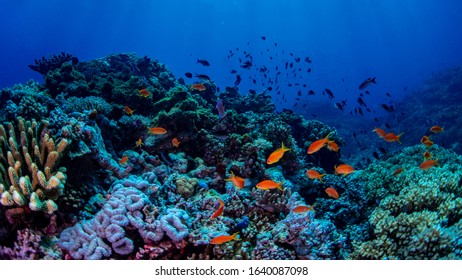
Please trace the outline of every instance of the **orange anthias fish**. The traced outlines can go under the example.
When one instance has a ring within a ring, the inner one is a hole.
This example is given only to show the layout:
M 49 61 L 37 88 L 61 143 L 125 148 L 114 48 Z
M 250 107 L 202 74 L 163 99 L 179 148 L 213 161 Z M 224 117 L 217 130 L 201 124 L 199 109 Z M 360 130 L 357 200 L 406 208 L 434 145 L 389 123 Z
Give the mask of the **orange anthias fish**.
M 141 138 L 139 138 L 135 143 L 135 147 L 133 148 L 141 147 L 143 144 L 143 142 Z
M 148 128 L 148 132 L 151 134 L 159 135 L 166 134 L 167 132 L 167 130 L 161 127 L 150 127 L 152 128 Z
M 432 156 L 430 152 L 427 151 L 423 153 L 423 157 L 426 159 L 430 159 Z
M 318 151 L 323 147 L 324 147 L 329 140 L 329 136 L 330 136 L 332 132 L 330 132 L 325 138 L 317 140 L 311 143 L 309 147 L 307 152 L 308 154 L 312 154 Z
M 224 235 L 218 236 L 214 238 L 210 241 L 210 244 L 217 245 L 219 245 L 228 242 L 232 240 L 241 240 L 237 238 L 237 236 L 238 232 L 235 233 L 231 235 Z
M 218 209 L 211 215 L 210 219 L 212 219 L 216 218 L 221 215 L 222 215 L 222 214 L 224 210 L 224 202 L 222 200 L 218 199 L 220 205 Z
M 262 181 L 256 185 L 256 188 L 264 190 L 275 189 L 277 188 L 278 189 L 282 191 L 283 191 L 282 185 L 284 184 L 282 182 L 278 183 L 271 180 L 265 180 L 263 181 Z
M 181 143 L 176 137 L 172 139 L 172 145 L 176 148 L 178 148 L 180 143 Z
M 308 169 L 310 170 L 307 170 L 305 174 L 309 177 L 307 178 L 313 179 L 317 179 L 323 183 L 322 178 L 327 174 L 321 174 L 317 171 L 313 169 Z
M 371 131 L 375 132 L 376 132 L 376 133 L 380 138 L 384 138 L 384 137 L 386 134 L 385 130 L 381 129 L 377 127 L 373 130 Z
M 243 189 L 244 187 L 245 179 L 238 176 L 235 176 L 233 172 L 231 170 L 231 177 L 229 179 L 225 179 L 225 181 L 230 182 L 238 189 Z
M 119 162 L 121 164 L 126 164 L 128 160 L 128 156 L 126 155 L 122 157 Z
M 206 87 L 202 84 L 199 83 L 191 85 L 191 87 L 190 88 L 198 91 L 202 91 L 206 90 Z
M 402 173 L 404 170 L 403 168 L 399 168 L 394 171 L 393 176 L 396 176 Z
M 130 116 L 133 115 L 133 114 L 135 110 L 133 110 L 128 106 L 124 106 L 124 113 Z
M 436 165 L 438 165 L 438 159 L 433 160 L 429 159 L 425 161 L 421 164 L 420 164 L 419 168 L 423 170 L 427 170 L 432 167 Z
M 140 90 L 138 90 L 138 95 L 144 98 L 148 98 L 150 96 L 150 92 L 145 88 L 144 88 Z
M 433 125 L 430 129 L 431 132 L 435 133 L 439 133 L 443 131 L 443 128 L 439 126 L 435 126 L 437 125 L 434 126 Z
M 272 164 L 278 162 L 282 157 L 286 151 L 290 151 L 291 150 L 284 146 L 284 144 L 283 142 L 281 148 L 278 149 L 271 153 L 267 160 L 267 164 Z
M 314 211 L 314 204 L 310 206 L 302 205 L 298 206 L 293 209 L 292 208 L 292 212 L 297 213 L 303 213 L 309 211 Z
M 331 198 L 337 199 L 339 198 L 339 194 L 338 193 L 334 188 L 330 187 L 328 188 L 326 188 L 325 191 L 329 197 L 333 197 Z
M 354 172 L 355 171 L 353 167 L 347 164 L 340 164 L 339 166 L 335 165 L 335 174 L 339 174 L 337 175 L 343 174 L 343 176 L 345 176 Z
M 402 133 L 398 135 L 394 134 L 396 133 L 390 132 L 388 133 L 383 137 L 385 141 L 389 142 L 393 142 L 397 141 L 400 145 L 401 144 L 400 139 L 400 137 L 405 133 Z
M 339 151 L 339 147 L 338 144 L 333 141 L 328 141 L 327 144 L 327 148 L 331 151 L 337 152 Z
M 424 135 L 421 139 L 420 142 L 428 148 L 430 148 L 434 143 L 434 142 L 430 140 L 430 137 Z

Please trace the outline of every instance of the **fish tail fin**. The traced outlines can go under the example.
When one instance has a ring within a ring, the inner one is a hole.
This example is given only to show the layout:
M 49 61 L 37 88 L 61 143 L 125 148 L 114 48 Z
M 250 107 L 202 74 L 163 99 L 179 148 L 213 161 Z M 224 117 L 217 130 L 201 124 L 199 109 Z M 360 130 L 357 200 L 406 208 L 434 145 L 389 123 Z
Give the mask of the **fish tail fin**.
M 324 139 L 328 141 L 329 141 L 329 137 L 333 132 L 332 130 Z
M 277 188 L 282 191 L 284 191 L 283 187 L 282 189 L 283 182 L 281 182 L 279 183 Z
M 286 147 L 285 146 L 283 142 L 282 141 L 281 150 L 284 151 L 290 151 L 290 149 Z
M 397 136 L 397 140 L 400 145 L 401 143 L 400 138 L 404 133 L 405 132 L 402 133 Z
M 370 82 L 376 84 L 377 84 L 376 79 L 376 77 L 373 77 Z
M 234 232 L 236 233 L 232 234 L 232 239 L 235 240 L 241 240 L 236 236 L 240 233 L 238 232 Z
M 328 174 L 321 174 L 319 180 L 322 181 L 320 182 L 324 184 L 323 180 L 322 179 L 323 177 L 327 175 Z

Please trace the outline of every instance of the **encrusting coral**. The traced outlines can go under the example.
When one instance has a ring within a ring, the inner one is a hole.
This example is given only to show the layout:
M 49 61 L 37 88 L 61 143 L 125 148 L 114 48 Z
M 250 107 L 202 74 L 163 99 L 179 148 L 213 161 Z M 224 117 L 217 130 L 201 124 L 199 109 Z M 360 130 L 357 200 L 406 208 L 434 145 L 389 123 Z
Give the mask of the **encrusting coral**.
M 43 121 L 39 124 L 34 120 L 30 121 L 26 121 L 19 117 L 17 128 L 11 123 L 7 123 L 7 129 L 0 124 L 0 169 L 1 173 L 0 184 L 1 204 L 4 206 L 18 208 L 26 206 L 33 211 L 43 211 L 50 214 L 57 210 L 57 205 L 55 201 L 62 193 L 66 179 L 65 169 L 59 166 L 60 160 L 64 154 L 68 145 L 68 140 L 63 139 L 57 143 L 46 133 L 47 122 Z

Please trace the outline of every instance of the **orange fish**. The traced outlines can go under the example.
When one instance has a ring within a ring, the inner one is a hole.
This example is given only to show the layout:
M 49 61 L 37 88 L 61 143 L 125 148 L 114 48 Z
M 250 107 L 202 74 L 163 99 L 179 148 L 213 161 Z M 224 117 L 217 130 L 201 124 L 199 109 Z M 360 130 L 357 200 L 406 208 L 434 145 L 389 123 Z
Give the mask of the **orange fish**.
M 434 142 L 430 140 L 427 140 L 422 143 L 422 144 L 426 146 L 426 148 L 430 148 L 434 143 Z
M 430 140 L 430 137 L 425 135 L 423 136 L 422 137 L 420 141 L 422 144 L 426 141 Z
M 130 116 L 133 115 L 133 114 L 135 110 L 133 110 L 128 106 L 124 106 L 124 113 Z
M 427 151 L 425 153 L 424 151 L 423 157 L 426 159 L 428 159 L 432 157 L 431 153 Z
M 215 237 L 216 238 L 211 239 L 210 244 L 217 245 L 219 245 L 228 242 L 232 240 L 241 240 L 237 238 L 237 236 L 238 232 L 235 233 L 231 235 L 223 235 Z
M 437 125 L 434 126 L 433 125 L 430 129 L 431 132 L 435 133 L 439 133 L 443 131 L 443 128 L 439 126 L 435 126 Z
M 333 141 L 328 141 L 327 144 L 327 148 L 331 151 L 337 152 L 339 151 L 339 147 L 338 144 Z
M 313 179 L 317 179 L 321 181 L 323 184 L 322 177 L 326 175 L 327 174 L 321 174 L 317 171 L 313 169 L 308 169 L 310 170 L 307 170 L 305 174 L 309 177 L 307 178 Z
M 400 137 L 405 133 L 402 133 L 398 135 L 397 135 L 394 133 L 390 132 L 388 133 L 383 137 L 385 140 L 385 141 L 389 142 L 393 142 L 397 141 L 400 145 L 401 144 L 400 139 Z
M 281 148 L 278 149 L 271 153 L 267 160 L 267 164 L 272 164 L 278 162 L 282 157 L 286 151 L 290 151 L 291 150 L 286 147 L 285 147 L 283 143 L 282 144 Z
M 180 143 L 181 143 L 176 137 L 172 139 L 172 145 L 176 148 L 178 148 Z
M 121 164 L 126 164 L 128 160 L 128 156 L 126 155 L 122 157 L 119 162 Z
M 330 136 L 332 132 L 330 132 L 325 138 L 317 140 L 311 143 L 309 147 L 307 152 L 308 154 L 312 154 L 318 151 L 323 147 L 324 147 L 329 140 L 329 136 Z
M 206 90 L 206 88 L 203 84 L 197 83 L 198 84 L 191 85 L 191 87 L 190 88 L 198 91 L 202 91 Z
M 283 191 L 282 184 L 283 184 L 282 182 L 278 183 L 271 180 L 265 180 L 263 181 L 262 181 L 256 185 L 256 188 L 264 190 L 275 189 L 277 188 L 278 189 L 282 191 Z
M 339 166 L 335 165 L 335 174 L 343 174 L 343 176 L 345 176 L 349 174 L 354 172 L 355 171 L 353 167 L 347 164 L 340 164 Z
M 222 200 L 218 199 L 220 205 L 218 209 L 211 215 L 210 219 L 212 219 L 216 218 L 221 215 L 222 215 L 222 214 L 224 210 L 224 202 Z
M 337 199 L 339 198 L 339 194 L 338 193 L 334 188 L 330 187 L 328 188 L 326 188 L 325 191 L 329 197 L 333 197 L 331 198 Z
M 421 164 L 420 164 L 419 168 L 423 170 L 426 170 L 436 165 L 438 165 L 438 159 L 434 160 L 429 159 L 425 161 Z
M 292 212 L 297 213 L 303 213 L 309 211 L 314 211 L 314 205 L 309 206 L 303 205 L 299 205 L 301 206 L 298 206 L 293 209 L 292 208 Z
M 150 92 L 145 88 L 144 88 L 140 90 L 138 90 L 138 95 L 144 98 L 148 98 L 150 96 Z
M 245 179 L 234 175 L 234 174 L 231 170 L 231 177 L 229 179 L 225 179 L 225 181 L 230 182 L 238 189 L 243 189 L 244 187 Z
M 140 137 L 135 143 L 135 147 L 133 148 L 142 147 L 140 146 L 144 145 L 142 140 Z
M 159 135 L 166 134 L 167 132 L 167 130 L 161 127 L 151 127 L 153 128 L 148 128 L 148 132 L 151 134 Z
M 385 130 L 381 129 L 377 127 L 372 131 L 377 133 L 376 134 L 381 138 L 385 138 L 384 137 L 386 134 Z
M 399 168 L 395 170 L 393 174 L 393 176 L 396 176 L 403 172 L 405 170 L 403 168 Z

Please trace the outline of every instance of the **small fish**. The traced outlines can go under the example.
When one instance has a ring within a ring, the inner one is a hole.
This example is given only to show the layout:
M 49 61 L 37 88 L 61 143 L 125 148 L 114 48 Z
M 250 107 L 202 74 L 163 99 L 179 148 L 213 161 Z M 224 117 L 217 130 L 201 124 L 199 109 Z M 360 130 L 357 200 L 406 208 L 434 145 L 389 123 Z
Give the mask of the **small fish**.
M 278 162 L 283 156 L 286 151 L 290 151 L 290 149 L 284 146 L 284 144 L 283 142 L 281 148 L 278 149 L 271 153 L 267 160 L 267 164 L 272 164 Z
M 376 133 L 380 138 L 384 138 L 386 134 L 385 130 L 384 130 L 380 128 L 376 127 L 373 131 L 372 129 L 373 132 L 377 132 Z
M 203 84 L 197 83 L 198 84 L 194 84 L 190 86 L 190 89 L 193 89 L 198 91 L 202 91 L 206 90 L 206 88 Z
M 315 91 L 313 90 L 309 90 L 308 93 L 308 95 L 315 95 Z
M 241 79 L 242 80 L 240 75 L 236 75 L 236 79 L 234 85 L 236 87 L 241 83 Z
M 331 151 L 337 152 L 339 151 L 339 147 L 338 144 L 333 141 L 328 141 L 327 144 L 327 148 Z
M 368 78 L 359 85 L 359 90 L 363 90 L 364 89 L 372 83 L 377 84 L 375 79 L 377 78 L 375 77 L 371 78 Z
M 262 41 L 263 40 L 266 40 L 266 36 L 261 36 Z
M 325 138 L 317 140 L 311 143 L 309 147 L 307 152 L 308 154 L 312 154 L 318 151 L 327 144 L 328 141 L 330 141 L 329 138 L 332 132 L 330 132 Z
M 386 134 L 383 138 L 385 141 L 389 142 L 393 142 L 397 141 L 400 145 L 401 144 L 400 139 L 400 137 L 405 133 L 402 133 L 398 135 L 394 134 L 396 133 L 390 132 Z
M 124 110 L 123 110 L 125 114 L 129 115 L 129 116 L 133 115 L 133 114 L 135 110 L 133 110 L 128 106 L 124 106 Z
M 167 130 L 161 127 L 150 127 L 152 128 L 148 128 L 148 133 L 158 135 L 166 134 L 167 132 Z
M 335 165 L 335 174 L 339 175 L 342 174 L 345 176 L 354 172 L 355 171 L 353 167 L 347 164 L 340 164 L 339 166 Z
M 334 96 L 333 92 L 329 89 L 326 88 L 324 92 L 325 92 L 331 100 L 332 98 L 333 100 Z
M 231 172 L 231 177 L 229 179 L 225 179 L 225 181 L 230 182 L 238 189 L 242 189 L 244 188 L 245 180 L 244 178 L 237 176 L 236 177 L 232 171 Z
M 224 235 L 218 236 L 212 239 L 211 238 L 210 244 L 217 245 L 218 245 L 234 240 L 241 240 L 237 238 L 237 236 L 238 232 L 235 233 L 231 235 Z
M 308 169 L 310 170 L 307 170 L 305 174 L 309 177 L 308 178 L 312 179 L 316 179 L 320 181 L 322 183 L 323 183 L 322 178 L 327 174 L 321 174 L 317 171 L 313 169 Z
M 403 168 L 399 168 L 394 171 L 393 176 L 396 176 L 402 173 L 404 170 Z
M 339 194 L 338 193 L 334 188 L 330 187 L 329 187 L 325 189 L 325 191 L 329 197 L 333 197 L 331 198 L 337 199 L 339 198 Z
M 191 74 L 193 73 L 187 72 L 184 74 L 187 78 L 192 78 L 193 75 Z
M 196 77 L 202 80 L 209 81 L 211 80 L 210 77 L 204 74 L 199 74 L 195 73 L 195 77 Z
M 172 145 L 176 148 L 178 148 L 180 143 L 181 143 L 176 137 L 172 139 Z
M 421 164 L 420 164 L 419 168 L 422 170 L 427 170 L 432 167 L 436 165 L 438 165 L 438 159 L 433 160 L 429 159 L 425 161 Z
M 206 60 L 197 59 L 197 63 L 198 63 L 204 66 L 210 66 L 210 63 Z
M 144 88 L 140 90 L 138 90 L 138 95 L 144 98 L 148 98 L 151 95 L 149 91 L 145 88 Z
M 429 147 L 433 146 L 434 142 L 429 139 L 425 140 L 421 143 L 427 147 L 425 148 L 431 148 Z
M 126 155 L 122 157 L 119 162 L 121 164 L 126 164 L 128 161 L 128 156 Z
M 223 103 L 221 99 L 218 99 L 217 102 L 216 106 L 215 106 L 221 119 L 223 119 L 225 116 L 225 109 Z
M 385 110 L 388 112 L 394 112 L 395 110 L 393 106 L 391 105 L 383 104 L 379 105 Z
M 284 184 L 282 182 L 278 183 L 271 180 L 266 180 L 259 182 L 256 186 L 256 188 L 264 190 L 275 189 L 277 188 L 278 189 L 282 191 L 283 191 L 282 185 Z
M 133 148 L 142 147 L 140 146 L 144 145 L 142 140 L 140 137 L 135 143 L 135 147 Z
M 214 219 L 221 215 L 222 215 L 222 214 L 224 210 L 224 202 L 222 200 L 218 199 L 220 205 L 218 209 L 211 215 L 210 219 Z
M 304 205 L 300 205 L 298 206 L 293 209 L 292 208 L 292 212 L 297 213 L 304 213 L 308 211 L 314 211 L 314 205 L 308 206 Z
M 439 126 L 435 125 L 436 126 L 432 126 L 430 129 L 431 132 L 435 133 L 439 133 L 443 131 L 443 128 Z
M 430 152 L 428 151 L 424 152 L 423 155 L 424 159 L 430 159 L 432 156 Z

